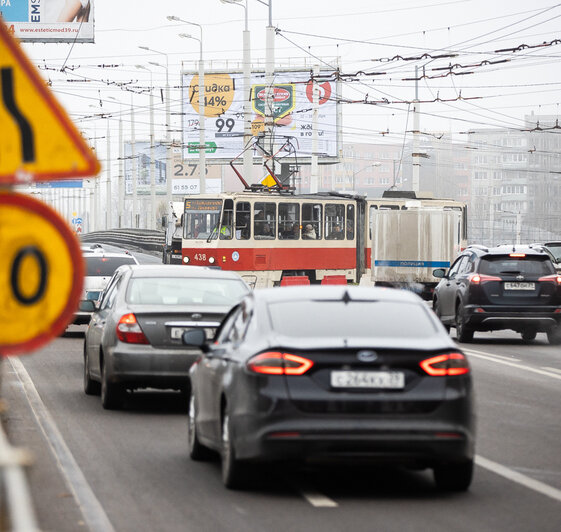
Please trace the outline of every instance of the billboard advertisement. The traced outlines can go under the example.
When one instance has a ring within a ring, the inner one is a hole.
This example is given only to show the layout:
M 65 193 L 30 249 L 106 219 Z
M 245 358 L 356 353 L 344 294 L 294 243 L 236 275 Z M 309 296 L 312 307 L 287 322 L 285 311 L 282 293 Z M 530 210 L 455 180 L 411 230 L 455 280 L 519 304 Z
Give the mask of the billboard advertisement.
M 244 148 L 244 116 L 243 73 L 204 73 L 205 94 L 204 115 L 206 158 L 229 161 L 240 155 Z M 310 70 L 302 71 L 283 71 L 275 73 L 273 89 L 274 106 L 275 142 L 278 148 L 286 139 L 290 139 L 299 160 L 312 158 L 313 91 Z M 338 121 L 338 83 L 334 80 L 333 71 L 321 71 L 319 77 L 319 104 L 317 125 L 318 137 L 317 153 L 322 159 L 338 157 L 340 125 Z M 186 160 L 197 159 L 199 155 L 199 77 L 197 73 L 183 72 L 182 76 L 183 98 L 183 128 L 184 156 Z M 264 130 L 266 86 L 264 73 L 252 73 L 251 84 L 251 127 L 253 137 L 258 137 Z M 262 152 L 254 149 L 254 157 L 262 157 Z
M 150 142 L 142 141 L 136 141 L 134 144 L 134 152 L 136 163 L 136 169 L 138 177 L 137 184 L 137 195 L 150 195 L 151 178 L 150 174 L 151 148 Z M 154 158 L 155 188 L 156 194 L 166 194 L 166 146 L 157 142 L 154 146 Z M 132 195 L 133 191 L 133 159 L 132 155 L 133 151 L 131 142 L 124 142 L 124 148 L 125 194 Z
M 93 6 L 94 0 L 0 0 L 0 13 L 5 23 L 14 36 L 24 42 L 41 42 L 45 43 L 60 42 L 94 43 L 94 25 Z

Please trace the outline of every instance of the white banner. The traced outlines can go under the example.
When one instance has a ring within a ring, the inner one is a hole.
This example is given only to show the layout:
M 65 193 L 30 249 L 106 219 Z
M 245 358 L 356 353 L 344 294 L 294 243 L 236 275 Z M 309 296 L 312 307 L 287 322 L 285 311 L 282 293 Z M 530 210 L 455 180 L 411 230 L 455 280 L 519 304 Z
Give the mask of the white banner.
M 75 2 L 68 2 L 64 0 L 0 0 L 0 13 L 9 30 L 19 39 L 24 42 L 71 42 L 94 43 L 94 21 L 93 6 L 94 0 L 79 0 Z
M 206 158 L 230 160 L 240 155 L 244 148 L 244 115 L 243 74 L 205 73 L 205 132 Z M 275 72 L 274 85 L 275 125 L 275 140 L 277 149 L 286 139 L 290 139 L 298 159 L 310 158 L 312 154 L 312 144 L 313 94 L 309 71 Z M 318 83 L 320 94 L 317 126 L 318 142 L 317 152 L 320 158 L 333 158 L 338 156 L 339 129 L 337 111 L 338 82 L 322 80 L 333 79 L 332 72 L 322 71 Z M 184 73 L 182 77 L 184 122 L 183 121 L 184 160 L 199 158 L 199 136 L 198 73 Z M 253 137 L 258 136 L 264 129 L 265 76 L 261 73 L 253 73 L 251 81 L 252 89 L 251 122 Z M 262 152 L 254 149 L 254 157 L 262 157 Z

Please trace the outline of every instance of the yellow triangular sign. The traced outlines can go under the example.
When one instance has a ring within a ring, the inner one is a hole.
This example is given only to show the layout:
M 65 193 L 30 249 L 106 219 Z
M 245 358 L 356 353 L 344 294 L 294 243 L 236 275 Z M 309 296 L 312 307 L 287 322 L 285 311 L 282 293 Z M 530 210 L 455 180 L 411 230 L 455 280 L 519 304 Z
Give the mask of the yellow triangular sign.
M 14 184 L 23 182 L 53 180 L 97 175 L 100 169 L 98 160 L 79 132 L 50 91 L 34 66 L 30 62 L 17 41 L 8 31 L 0 16 L 0 184 Z
M 270 174 L 268 174 L 260 183 L 268 187 L 272 187 L 272 186 L 276 185 L 276 182 Z

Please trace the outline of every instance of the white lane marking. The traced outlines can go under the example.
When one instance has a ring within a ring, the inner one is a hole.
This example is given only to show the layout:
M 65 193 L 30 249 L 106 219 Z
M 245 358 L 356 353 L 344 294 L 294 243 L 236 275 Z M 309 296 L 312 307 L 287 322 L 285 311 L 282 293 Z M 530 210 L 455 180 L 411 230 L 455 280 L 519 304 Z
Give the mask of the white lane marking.
M 496 354 L 492 353 L 494 354 L 489 354 L 489 356 L 496 357 L 496 358 L 508 361 L 519 362 L 520 360 L 519 358 L 511 357 L 504 356 Z
M 65 442 L 46 406 L 41 399 L 30 377 L 22 363 L 18 358 L 8 357 L 13 369 L 22 385 L 35 418 L 47 441 L 70 490 L 81 510 L 84 520 L 91 532 L 114 532 L 113 526 L 90 486 Z
M 338 503 L 326 496 L 309 487 L 305 487 L 298 490 L 301 494 L 312 506 L 316 507 L 331 508 L 338 507 Z
M 472 356 L 494 362 L 506 365 L 545 376 L 561 380 L 561 374 L 557 374 L 549 371 L 545 371 L 542 369 L 534 368 L 526 365 L 495 358 L 495 356 L 491 354 L 474 351 L 467 349 L 463 349 L 463 351 Z
M 553 371 L 553 372 L 561 374 L 561 369 L 549 367 L 543 367 L 542 365 L 542 369 L 548 370 L 549 371 Z
M 531 478 L 521 473 L 495 462 L 478 455 L 474 459 L 477 465 L 495 473 L 507 479 L 554 499 L 555 500 L 561 502 L 561 490 L 555 488 L 537 480 Z

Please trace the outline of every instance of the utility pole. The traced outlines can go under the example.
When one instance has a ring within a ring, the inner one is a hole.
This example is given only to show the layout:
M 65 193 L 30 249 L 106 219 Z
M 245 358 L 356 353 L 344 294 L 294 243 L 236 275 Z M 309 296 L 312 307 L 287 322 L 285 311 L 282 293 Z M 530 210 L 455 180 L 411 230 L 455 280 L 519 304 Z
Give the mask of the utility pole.
M 312 120 L 312 145 L 311 166 L 310 189 L 310 193 L 317 193 L 319 180 L 318 169 L 318 126 L 319 104 L 319 87 L 317 82 L 317 78 L 319 75 L 319 65 L 315 64 L 313 68 L 313 88 L 312 107 L 313 111 Z
M 274 80 L 274 68 L 275 62 L 274 47 L 275 29 L 272 22 L 272 0 L 269 0 L 268 7 L 269 14 L 268 23 L 266 30 L 266 65 L 265 80 L 266 84 L 265 99 L 265 115 L 264 119 L 265 131 L 265 142 L 269 140 L 269 153 L 274 154 L 273 138 L 274 118 L 274 90 L 273 86 Z M 274 160 L 271 160 L 271 167 L 273 172 L 275 172 L 274 164 Z
M 131 93 L 131 159 L 132 173 L 131 177 L 132 183 L 132 221 L 131 226 L 134 228 L 138 228 L 138 205 L 137 188 L 138 174 L 137 176 L 138 169 L 135 148 L 135 126 L 133 102 L 133 93 Z
M 412 190 L 418 193 L 420 184 L 419 180 L 420 170 L 419 136 L 420 128 L 420 115 L 419 117 L 420 106 L 418 92 L 418 67 L 415 65 L 415 96 L 413 109 L 414 117 L 414 122 L 412 164 Z
M 107 196 L 105 206 L 106 211 L 105 226 L 106 229 L 110 229 L 112 222 L 111 218 L 112 214 L 112 207 L 111 209 L 112 202 L 111 179 L 111 163 L 112 165 L 111 156 L 111 150 L 110 127 L 109 118 L 107 118 L 107 156 L 106 169 L 107 167 L 106 196 Z

